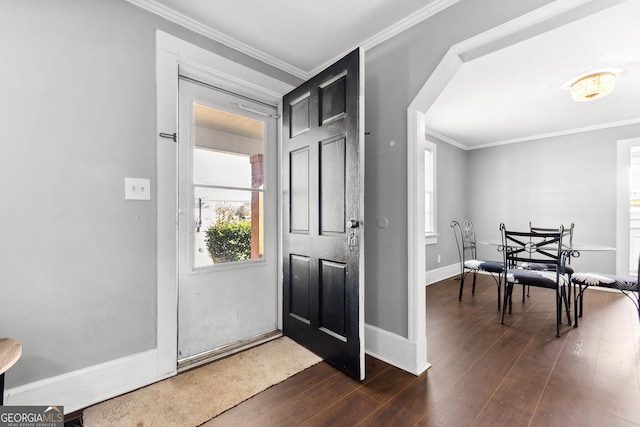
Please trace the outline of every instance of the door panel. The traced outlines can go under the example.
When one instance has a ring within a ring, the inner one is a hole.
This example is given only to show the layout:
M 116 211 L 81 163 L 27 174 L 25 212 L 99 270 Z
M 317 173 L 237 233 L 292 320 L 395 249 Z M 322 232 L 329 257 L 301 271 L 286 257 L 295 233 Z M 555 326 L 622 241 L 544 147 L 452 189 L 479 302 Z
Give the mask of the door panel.
M 327 141 L 323 141 L 320 145 L 319 159 L 320 163 L 320 234 L 337 233 L 344 233 L 346 225 L 345 211 L 346 177 L 346 138 L 341 135 Z
M 356 50 L 288 94 L 283 98 L 283 153 L 285 177 L 283 181 L 284 198 L 283 275 L 283 321 L 284 333 L 357 379 L 364 379 L 364 324 L 362 279 L 363 263 L 361 213 L 361 127 L 360 52 Z
M 347 287 L 346 278 L 346 264 L 323 260 L 321 262 L 321 288 L 320 293 L 323 299 L 321 306 L 320 327 L 332 332 L 340 339 L 346 336 L 347 330 L 345 322 L 346 302 L 346 298 L 345 291 Z
M 278 294 L 277 253 L 278 227 L 276 183 L 277 179 L 277 122 L 273 115 L 276 109 L 184 79 L 179 80 L 179 132 L 178 179 L 179 183 L 178 248 L 178 360 L 181 366 L 206 360 L 209 355 L 223 353 L 226 349 L 275 331 L 278 325 Z M 247 106 L 252 112 L 239 108 L 239 104 Z
M 298 150 L 290 153 L 290 228 L 290 233 L 309 233 L 309 211 L 310 195 L 308 170 L 309 168 L 309 150 L 306 146 L 304 149 Z

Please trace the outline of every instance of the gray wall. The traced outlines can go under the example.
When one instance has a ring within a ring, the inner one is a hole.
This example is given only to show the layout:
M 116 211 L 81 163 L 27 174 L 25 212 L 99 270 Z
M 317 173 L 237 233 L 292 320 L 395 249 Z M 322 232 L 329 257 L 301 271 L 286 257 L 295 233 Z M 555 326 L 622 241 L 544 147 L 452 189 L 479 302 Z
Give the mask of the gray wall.
M 365 317 L 367 323 L 406 337 L 408 332 L 407 313 L 407 131 L 407 108 L 451 46 L 551 2 L 550 0 L 532 0 L 508 2 L 497 0 L 477 0 L 460 2 L 385 42 L 367 51 L 365 71 L 365 109 L 366 131 L 372 133 L 366 138 L 365 171 L 366 178 L 365 199 L 367 232 L 365 247 L 367 260 L 366 271 Z M 451 207 L 449 212 L 438 213 L 438 230 L 444 237 L 450 233 L 447 216 L 456 216 Z M 431 265 L 440 248 L 427 247 L 427 265 Z M 377 220 L 382 217 L 388 218 L 389 226 L 383 229 L 376 227 Z M 451 259 L 450 250 L 442 250 L 446 257 L 442 264 L 458 262 Z M 438 189 L 438 201 L 454 196 Z M 447 167 L 438 159 L 438 168 Z M 391 140 L 397 144 L 390 147 Z
M 510 229 L 527 228 L 530 221 L 543 226 L 557 226 L 573 222 L 575 226 L 574 242 L 592 243 L 616 247 L 616 219 L 617 141 L 640 136 L 640 124 L 625 126 L 469 151 L 468 155 L 469 175 L 469 217 L 474 223 L 478 239 L 500 240 L 499 225 L 502 221 Z M 573 268 L 615 274 L 615 252 L 582 252 L 580 257 L 572 261 Z M 492 248 L 481 245 L 478 250 L 478 257 L 499 259 Z
M 156 288 L 155 127 L 155 30 L 159 29 L 294 85 L 300 80 L 119 0 L 1 0 L 0 38 L 3 66 L 0 70 L 0 128 L 3 132 L 3 152 L 0 158 L 0 192 L 2 199 L 0 258 L 0 336 L 12 336 L 24 344 L 24 355 L 7 378 L 7 388 L 79 369 L 155 347 Z M 550 2 L 546 0 L 518 1 L 480 0 L 461 2 L 367 52 L 366 57 L 366 143 L 366 323 L 407 336 L 407 272 L 406 109 L 450 46 Z M 496 221 L 482 205 L 496 206 L 484 200 L 464 205 L 459 198 L 464 186 L 458 169 L 466 164 L 470 178 L 483 163 L 483 152 L 509 150 L 505 147 L 466 153 L 438 142 L 438 229 L 442 236 L 438 245 L 427 249 L 427 267 L 435 266 L 435 256 L 442 254 L 442 266 L 457 262 L 452 253 L 448 221 L 468 216 L 483 228 L 495 227 Z M 152 178 L 152 202 L 123 201 L 124 176 Z M 378 217 L 390 220 L 386 229 L 376 227 Z M 475 194 L 469 183 L 468 195 Z
M 7 377 L 7 388 L 69 372 L 156 347 L 156 213 L 154 180 L 156 175 L 155 96 L 155 33 L 157 28 L 294 85 L 298 79 L 166 21 L 121 0 L 2 0 L 0 19 L 0 128 L 2 132 L 2 154 L 0 158 L 0 189 L 2 208 L 0 227 L 0 337 L 13 337 L 23 344 L 23 356 Z M 152 201 L 124 201 L 124 181 L 126 177 L 152 178 Z

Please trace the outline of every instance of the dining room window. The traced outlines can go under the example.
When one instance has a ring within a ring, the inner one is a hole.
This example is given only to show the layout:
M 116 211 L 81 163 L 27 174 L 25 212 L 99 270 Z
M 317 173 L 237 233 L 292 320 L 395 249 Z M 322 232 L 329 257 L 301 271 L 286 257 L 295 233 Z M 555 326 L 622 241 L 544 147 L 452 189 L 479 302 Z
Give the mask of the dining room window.
M 637 274 L 638 257 L 640 256 L 640 146 L 633 146 L 630 150 L 629 198 L 629 234 L 630 238 L 629 243 L 629 274 L 636 276 Z
M 435 238 L 437 234 L 436 224 L 436 144 L 425 140 L 424 161 L 425 166 L 424 195 L 424 212 L 425 236 L 427 239 L 427 244 L 431 243 L 435 243 Z
M 640 255 L 640 138 L 632 138 L 618 141 L 617 154 L 617 213 L 616 226 L 617 230 L 616 247 L 616 274 L 637 276 L 638 259 Z

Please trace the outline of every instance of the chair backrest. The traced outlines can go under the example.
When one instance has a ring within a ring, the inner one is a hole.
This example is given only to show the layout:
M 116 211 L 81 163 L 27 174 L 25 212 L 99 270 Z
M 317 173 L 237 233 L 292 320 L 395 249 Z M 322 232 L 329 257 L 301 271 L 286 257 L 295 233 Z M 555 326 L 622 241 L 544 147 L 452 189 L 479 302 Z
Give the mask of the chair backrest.
M 564 235 L 565 239 L 568 235 L 569 239 L 568 246 L 572 247 L 573 243 L 573 235 L 575 223 L 571 223 L 569 227 L 564 227 L 563 224 L 564 231 Z M 530 231 L 541 232 L 550 232 L 557 231 L 557 228 L 543 227 L 532 226 L 531 220 L 529 226 Z M 564 239 L 565 244 L 568 242 Z
M 456 242 L 461 263 L 476 258 L 476 246 L 475 233 L 473 229 L 473 224 L 468 220 L 463 221 L 462 225 L 455 220 L 450 222 L 450 226 L 453 230 L 454 235 Z
M 541 231 L 513 231 L 507 230 L 505 224 L 500 224 L 504 257 L 504 260 L 506 268 L 514 268 L 523 263 L 555 264 L 557 274 L 564 274 L 564 270 L 566 259 L 566 253 L 563 249 L 562 242 L 563 238 L 566 234 L 563 225 L 556 229 Z

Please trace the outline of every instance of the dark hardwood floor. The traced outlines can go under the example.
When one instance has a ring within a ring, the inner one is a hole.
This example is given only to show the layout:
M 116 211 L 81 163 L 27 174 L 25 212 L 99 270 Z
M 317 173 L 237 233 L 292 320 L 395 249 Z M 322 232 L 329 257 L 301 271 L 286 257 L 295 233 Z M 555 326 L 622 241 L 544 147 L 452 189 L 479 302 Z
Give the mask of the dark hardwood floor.
M 457 301 L 458 281 L 451 279 L 427 286 L 427 355 L 432 367 L 420 376 L 414 376 L 367 355 L 366 380 L 358 383 L 324 362 L 314 366 L 259 394 L 204 424 L 208 427 L 219 426 L 553 426 L 640 426 L 640 325 L 632 303 L 620 293 L 588 289 L 585 299 L 585 311 L 577 329 L 563 324 L 560 339 L 555 336 L 554 293 L 545 289 L 531 289 L 531 297 L 521 303 L 521 287 L 515 289 L 513 311 L 501 326 L 495 285 L 488 276 L 479 276 L 476 296 L 471 296 L 469 285 L 461 302 Z

